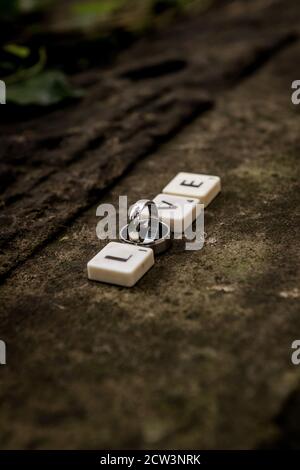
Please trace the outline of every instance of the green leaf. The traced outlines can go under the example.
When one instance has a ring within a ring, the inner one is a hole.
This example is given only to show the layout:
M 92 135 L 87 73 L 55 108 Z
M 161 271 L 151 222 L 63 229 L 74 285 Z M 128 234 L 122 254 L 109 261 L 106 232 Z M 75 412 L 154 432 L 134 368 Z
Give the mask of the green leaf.
M 38 61 L 31 66 L 32 67 L 27 67 L 22 65 L 17 68 L 14 73 L 4 78 L 6 82 L 9 86 L 15 83 L 23 82 L 34 76 L 41 74 L 45 68 L 47 60 L 47 56 L 46 51 L 42 46 L 38 52 L 39 56 Z M 22 58 L 22 63 L 26 64 L 26 60 Z M 30 50 L 28 48 L 29 52 L 30 54 Z
M 102 0 L 101 2 L 97 1 L 87 1 L 75 3 L 72 8 L 73 13 L 77 15 L 106 15 L 114 12 L 120 9 L 125 4 L 125 0 Z
M 50 70 L 23 81 L 14 84 L 7 87 L 7 101 L 19 105 L 27 105 L 50 106 L 71 98 L 80 98 L 83 94 L 83 90 L 73 89 L 69 83 L 66 77 L 62 72 L 55 70 Z
M 3 47 L 3 50 L 19 58 L 24 59 L 28 58 L 30 55 L 30 50 L 29 48 L 25 46 L 21 46 L 17 44 L 8 44 Z
M 69 10 L 69 15 L 66 23 L 71 27 L 78 28 L 82 30 L 89 30 L 94 28 L 102 22 L 112 26 L 114 15 L 120 13 L 128 1 L 129 0 L 102 0 L 101 2 L 93 0 L 84 1 L 82 1 L 73 3 Z

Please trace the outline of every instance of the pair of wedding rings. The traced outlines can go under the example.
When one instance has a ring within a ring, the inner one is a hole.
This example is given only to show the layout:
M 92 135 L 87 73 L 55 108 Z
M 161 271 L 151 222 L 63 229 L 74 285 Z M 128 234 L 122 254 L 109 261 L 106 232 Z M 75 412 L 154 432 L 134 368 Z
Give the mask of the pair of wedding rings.
M 129 224 L 122 228 L 120 232 L 120 238 L 123 242 L 152 248 L 155 254 L 163 253 L 171 244 L 170 227 L 165 223 L 159 220 L 158 209 L 154 201 L 144 199 L 136 202 L 131 208 L 129 214 Z

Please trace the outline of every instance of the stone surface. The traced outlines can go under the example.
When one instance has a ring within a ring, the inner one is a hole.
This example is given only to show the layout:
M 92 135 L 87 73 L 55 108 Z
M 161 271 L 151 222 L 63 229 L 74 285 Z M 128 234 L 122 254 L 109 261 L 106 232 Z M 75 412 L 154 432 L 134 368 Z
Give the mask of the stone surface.
M 2 448 L 248 448 L 278 446 L 299 447 L 299 399 L 300 369 L 290 364 L 291 343 L 300 336 L 299 298 L 299 192 L 300 109 L 291 104 L 291 82 L 300 75 L 299 61 L 300 45 L 297 41 L 270 56 L 268 63 L 262 62 L 247 79 L 236 81 L 234 88 L 215 93 L 215 108 L 199 118 L 167 143 L 136 163 L 125 154 L 127 172 L 121 179 L 107 180 L 104 172 L 90 183 L 96 164 L 93 152 L 85 161 L 90 173 L 83 176 L 86 186 L 93 188 L 93 204 L 88 210 L 84 190 L 80 189 L 74 202 L 75 210 L 68 196 L 64 204 L 69 217 L 59 217 L 60 234 L 54 222 L 61 208 L 48 200 L 49 214 L 39 222 L 51 224 L 43 239 L 37 231 L 38 244 L 27 245 L 37 230 L 27 232 L 25 225 L 20 227 L 18 249 L 22 248 L 22 233 L 26 257 L 20 254 L 23 264 L 14 264 L 0 290 L 0 337 L 7 342 L 7 365 L 0 368 L 0 440 Z M 205 212 L 206 244 L 200 252 L 185 252 L 179 242 L 158 259 L 155 265 L 136 287 L 130 289 L 89 282 L 86 277 L 86 262 L 105 244 L 96 238 L 96 205 L 105 202 L 118 203 L 118 195 L 127 194 L 132 203 L 141 198 L 153 197 L 180 171 L 214 174 L 222 176 L 222 192 Z M 276 32 L 297 30 L 296 19 L 300 3 L 284 2 L 255 2 L 247 2 L 248 15 L 242 23 L 238 2 L 233 2 L 228 10 L 237 29 L 233 32 L 231 23 L 226 32 L 227 40 L 219 29 L 217 16 L 207 22 L 207 30 L 215 31 L 216 41 L 222 37 L 227 50 L 240 49 L 254 36 L 258 44 L 266 30 L 257 30 L 257 25 L 264 23 L 259 4 L 272 6 L 272 16 L 282 11 Z M 66 176 L 58 161 L 54 180 L 46 176 L 41 188 L 54 187 L 58 198 L 64 198 L 66 186 L 57 184 Z M 28 211 L 38 194 L 37 185 L 28 195 Z M 217 59 L 219 51 L 211 35 L 211 46 Z M 21 204 L 23 197 L 14 193 L 15 204 Z M 8 224 L 14 212 L 4 212 Z M 131 142 L 140 141 L 135 131 Z M 236 30 L 241 32 L 240 41 L 236 41 Z M 218 83 L 223 83 L 224 76 L 220 74 Z M 10 145 L 24 145 L 18 140 Z

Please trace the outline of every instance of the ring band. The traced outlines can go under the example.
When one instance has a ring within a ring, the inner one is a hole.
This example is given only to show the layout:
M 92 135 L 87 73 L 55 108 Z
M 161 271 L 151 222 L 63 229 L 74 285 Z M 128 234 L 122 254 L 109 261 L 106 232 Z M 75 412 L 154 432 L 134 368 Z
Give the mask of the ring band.
M 120 232 L 120 240 L 125 243 L 134 244 L 142 247 L 142 246 L 153 249 L 155 255 L 159 254 L 165 251 L 170 247 L 171 243 L 170 227 L 166 223 L 159 221 L 158 226 L 158 238 L 150 240 L 145 243 L 145 241 L 134 241 L 129 238 L 129 224 L 123 227 Z
M 143 199 L 136 202 L 131 208 L 129 214 L 128 235 L 130 240 L 135 243 L 140 242 L 146 243 L 150 243 L 157 238 L 159 230 L 159 221 L 158 210 L 156 204 L 152 200 Z M 143 215 L 143 211 L 148 208 L 148 213 L 146 219 Z

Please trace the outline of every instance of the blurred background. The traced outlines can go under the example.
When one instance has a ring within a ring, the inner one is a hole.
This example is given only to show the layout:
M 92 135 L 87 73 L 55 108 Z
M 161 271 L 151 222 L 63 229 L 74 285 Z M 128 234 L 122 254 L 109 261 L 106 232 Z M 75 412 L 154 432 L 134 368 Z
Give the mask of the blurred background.
M 7 102 L 19 106 L 49 106 L 60 103 L 68 99 L 79 99 L 85 91 L 72 85 L 68 77 L 95 66 L 109 64 L 119 51 L 127 47 L 139 38 L 149 34 L 158 29 L 162 29 L 182 16 L 203 13 L 221 0 L 50 0 L 0 0 L 0 35 L 1 39 L 0 62 L 0 77 L 7 84 Z

